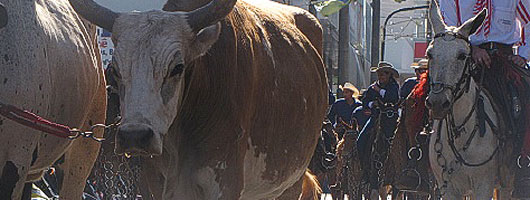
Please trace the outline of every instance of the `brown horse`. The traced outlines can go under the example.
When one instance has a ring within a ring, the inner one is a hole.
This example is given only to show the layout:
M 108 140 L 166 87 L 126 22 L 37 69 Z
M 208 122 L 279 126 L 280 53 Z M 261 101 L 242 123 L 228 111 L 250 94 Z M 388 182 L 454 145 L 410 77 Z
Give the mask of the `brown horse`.
M 392 185 L 396 189 L 415 193 L 418 195 L 407 195 L 407 199 L 411 199 L 411 196 L 416 196 L 422 199 L 432 194 L 434 190 L 433 176 L 430 167 L 428 157 L 428 144 L 427 135 L 419 135 L 421 128 L 413 128 L 415 125 L 412 113 L 417 109 L 416 102 L 409 97 L 405 102 L 402 108 L 402 114 L 396 130 L 394 139 L 390 148 L 388 159 L 384 166 L 383 171 L 385 175 L 385 183 Z M 409 134 L 409 131 L 413 131 L 413 134 Z M 414 135 L 416 137 L 409 137 L 410 135 Z
M 361 164 L 357 149 L 357 140 L 359 132 L 357 122 L 353 121 L 352 125 L 343 124 L 346 129 L 346 133 L 337 145 L 337 166 L 334 172 L 330 178 L 332 197 L 334 200 L 343 199 L 345 194 L 348 194 L 349 199 L 362 199 L 361 195 L 363 194 L 362 187 L 362 173 Z

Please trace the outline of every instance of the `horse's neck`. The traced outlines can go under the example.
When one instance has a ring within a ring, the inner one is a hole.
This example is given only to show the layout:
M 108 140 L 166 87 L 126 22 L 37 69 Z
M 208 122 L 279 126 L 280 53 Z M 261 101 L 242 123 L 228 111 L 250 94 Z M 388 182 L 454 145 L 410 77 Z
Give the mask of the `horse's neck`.
M 469 90 L 468 92 L 464 92 L 462 96 L 457 100 L 454 103 L 453 107 L 453 111 L 455 123 L 459 124 L 463 122 L 468 115 L 472 112 L 473 106 L 475 103 L 477 95 L 481 95 L 477 93 L 477 86 L 476 82 L 472 79 L 471 80 Z M 475 121 L 475 117 L 472 116 L 469 120 L 469 122 Z M 475 116 L 475 113 L 471 114 Z M 473 123 L 469 123 L 467 124 L 471 124 Z

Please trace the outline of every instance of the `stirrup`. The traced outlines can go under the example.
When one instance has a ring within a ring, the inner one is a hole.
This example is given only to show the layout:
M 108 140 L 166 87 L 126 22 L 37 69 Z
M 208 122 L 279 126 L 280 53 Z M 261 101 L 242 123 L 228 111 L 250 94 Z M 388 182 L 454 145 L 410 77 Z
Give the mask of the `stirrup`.
M 519 155 L 517 159 L 517 166 L 521 169 L 523 168 L 521 164 L 522 155 Z M 528 156 L 525 156 L 525 157 L 528 162 L 528 165 L 527 163 L 526 168 L 530 168 L 530 156 L 526 155 Z

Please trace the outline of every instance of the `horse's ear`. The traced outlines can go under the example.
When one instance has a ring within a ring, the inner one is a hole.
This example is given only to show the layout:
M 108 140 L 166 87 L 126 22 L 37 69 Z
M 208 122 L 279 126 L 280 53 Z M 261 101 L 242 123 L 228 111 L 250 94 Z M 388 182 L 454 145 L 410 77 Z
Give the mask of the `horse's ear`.
M 438 2 L 437 4 L 436 0 L 431 0 L 429 9 L 428 13 L 429 15 L 429 19 L 431 23 L 435 34 L 443 32 L 446 30 L 446 26 L 442 19 L 441 15 L 438 8 Z
M 479 14 L 472 18 L 468 20 L 458 28 L 458 32 L 462 35 L 466 37 L 468 37 L 476 32 L 480 26 L 481 26 L 484 21 L 486 17 L 487 11 L 487 9 L 483 9 Z

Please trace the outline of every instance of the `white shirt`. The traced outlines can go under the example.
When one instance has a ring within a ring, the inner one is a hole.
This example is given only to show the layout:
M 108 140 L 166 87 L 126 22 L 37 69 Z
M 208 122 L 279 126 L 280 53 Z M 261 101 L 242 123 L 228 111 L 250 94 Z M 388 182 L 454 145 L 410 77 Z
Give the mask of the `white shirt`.
M 459 26 L 467 20 L 479 13 L 482 9 L 487 8 L 488 12 L 485 20 L 482 25 L 476 33 L 470 36 L 470 41 L 472 45 L 479 45 L 488 42 L 496 42 L 506 44 L 515 44 L 520 47 L 518 49 L 518 54 L 526 59 L 530 59 L 530 46 L 528 45 L 530 34 L 530 6 L 530 0 L 439 0 L 440 9 L 443 19 L 448 26 Z

